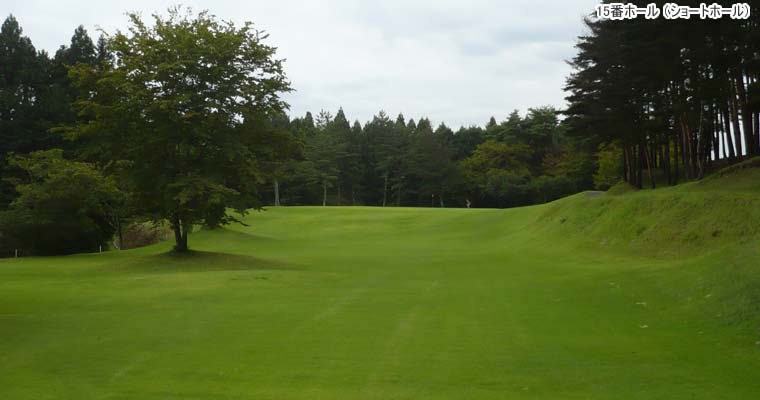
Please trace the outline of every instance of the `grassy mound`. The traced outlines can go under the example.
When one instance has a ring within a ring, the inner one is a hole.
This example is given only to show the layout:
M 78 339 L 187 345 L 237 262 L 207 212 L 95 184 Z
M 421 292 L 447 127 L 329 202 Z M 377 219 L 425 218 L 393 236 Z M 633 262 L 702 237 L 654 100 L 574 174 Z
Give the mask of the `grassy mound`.
M 394 398 L 492 398 L 496 399 L 597 398 L 675 399 L 754 398 L 760 393 L 760 254 L 758 169 L 746 168 L 674 188 L 618 194 L 583 193 L 546 205 L 505 210 L 320 207 L 277 208 L 248 216 L 248 226 L 192 234 L 190 242 L 197 252 L 180 257 L 167 254 L 169 242 L 127 251 L 64 257 L 0 259 L 0 399 L 80 398 L 139 399 L 191 398 L 274 399 Z
M 548 205 L 540 217 L 538 226 L 547 233 L 556 233 L 566 237 L 580 237 L 601 247 L 605 246 L 621 251 L 632 251 L 649 255 L 686 256 L 722 248 L 732 244 L 749 245 L 760 233 L 760 157 L 719 171 L 703 180 L 660 189 L 639 191 L 623 182 L 615 186 L 604 196 L 595 196 L 596 192 L 581 193 L 558 201 Z
M 599 245 L 622 251 L 631 250 L 651 255 L 676 256 L 686 256 L 711 250 L 730 244 L 747 245 L 755 239 L 760 231 L 760 191 L 743 193 L 723 190 L 714 190 L 708 186 L 697 183 L 690 183 L 679 187 L 630 193 L 624 196 L 588 196 L 583 193 L 550 204 L 539 219 L 539 227 L 550 234 L 555 233 L 563 235 L 580 236 Z

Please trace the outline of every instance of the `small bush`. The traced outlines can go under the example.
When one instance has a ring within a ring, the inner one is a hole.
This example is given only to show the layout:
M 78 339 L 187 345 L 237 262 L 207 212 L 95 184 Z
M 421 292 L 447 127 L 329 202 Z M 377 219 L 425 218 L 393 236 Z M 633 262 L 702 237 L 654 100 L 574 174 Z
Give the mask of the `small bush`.
M 166 226 L 161 224 L 143 223 L 131 223 L 124 229 L 122 234 L 123 250 L 142 247 L 157 243 L 168 239 L 172 233 L 170 229 Z
M 607 190 L 622 179 L 622 166 L 621 162 L 622 158 L 622 151 L 616 144 L 613 143 L 609 144 L 600 145 L 598 156 L 598 169 L 594 176 L 594 183 L 597 189 L 602 190 Z

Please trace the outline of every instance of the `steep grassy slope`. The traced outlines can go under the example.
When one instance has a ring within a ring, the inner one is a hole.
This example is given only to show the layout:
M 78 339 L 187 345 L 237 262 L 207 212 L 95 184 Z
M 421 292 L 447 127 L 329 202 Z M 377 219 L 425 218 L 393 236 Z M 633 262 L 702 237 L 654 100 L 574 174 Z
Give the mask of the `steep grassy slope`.
M 0 399 L 94 398 L 187 399 L 451 398 L 582 399 L 740 399 L 760 396 L 760 225 L 758 170 L 747 169 L 675 188 L 633 193 L 621 196 L 580 194 L 548 205 L 506 210 L 335 208 L 278 208 L 248 216 L 249 226 L 194 234 L 190 243 L 200 252 L 182 257 L 167 255 L 168 243 L 132 251 L 54 258 L 0 260 Z
M 591 196 L 595 193 L 584 193 L 566 198 L 547 206 L 546 212 L 540 217 L 538 226 L 549 232 L 557 232 L 584 240 L 596 240 L 601 244 L 617 250 L 628 249 L 651 254 L 655 253 L 679 255 L 689 255 L 729 244 L 744 243 L 760 235 L 760 168 L 745 169 L 731 169 L 721 177 L 715 176 L 704 180 L 656 190 L 646 190 L 619 195 Z

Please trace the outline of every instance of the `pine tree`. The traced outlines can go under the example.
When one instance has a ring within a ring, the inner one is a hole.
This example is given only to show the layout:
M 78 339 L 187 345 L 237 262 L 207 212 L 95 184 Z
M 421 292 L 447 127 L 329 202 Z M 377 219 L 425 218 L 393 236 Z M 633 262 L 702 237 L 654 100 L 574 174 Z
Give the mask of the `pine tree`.
M 23 153 L 50 148 L 56 137 L 47 130 L 50 128 L 49 113 L 45 112 L 48 107 L 48 88 L 47 70 L 49 63 L 46 52 L 37 53 L 30 39 L 25 36 L 16 18 L 11 15 L 5 19 L 0 30 L 0 171 L 5 170 L 8 152 Z M 6 206 L 15 195 L 13 188 L 6 180 L 0 180 L 0 208 Z M 9 171 L 2 174 L 7 178 Z
M 102 33 L 98 39 L 96 46 L 96 55 L 95 57 L 97 65 L 101 68 L 107 68 L 113 65 L 114 61 L 114 56 L 112 52 L 108 47 L 107 39 Z

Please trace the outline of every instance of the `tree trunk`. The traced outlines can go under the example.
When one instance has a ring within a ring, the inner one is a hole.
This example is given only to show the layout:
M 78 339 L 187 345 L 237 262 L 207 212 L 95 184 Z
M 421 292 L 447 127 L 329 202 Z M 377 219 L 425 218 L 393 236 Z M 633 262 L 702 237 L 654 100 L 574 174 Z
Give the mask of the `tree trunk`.
M 443 199 L 442 194 L 439 194 L 440 208 L 445 208 L 445 205 Z
M 684 115 L 682 115 L 680 119 L 680 134 L 682 158 L 684 168 L 685 172 L 685 177 L 687 180 L 692 179 L 692 162 L 691 151 L 692 147 L 690 141 L 688 133 L 688 129 L 689 129 L 684 120 Z
M 636 186 L 639 190 L 643 188 L 643 169 L 642 154 L 645 150 L 642 145 L 638 145 L 638 154 L 636 157 L 637 161 L 636 162 L 637 166 L 636 171 L 637 176 L 636 181 Z
M 175 251 L 181 253 L 188 252 L 189 248 L 188 247 L 187 233 L 183 231 L 180 242 L 175 246 Z
M 705 170 L 704 163 L 704 150 L 710 146 L 704 146 L 705 141 L 703 137 L 704 133 L 704 128 L 703 124 L 704 118 L 703 114 L 704 108 L 700 101 L 700 116 L 698 132 L 697 131 L 696 150 L 696 175 L 695 173 L 697 179 L 702 179 Z
M 396 194 L 396 207 L 400 207 L 401 199 L 401 182 L 399 182 L 397 183 Z
M 623 169 L 622 171 L 623 179 L 625 182 L 630 183 L 629 172 L 628 163 L 629 165 L 628 157 L 628 153 L 627 146 L 623 146 L 623 150 L 622 165 Z
M 280 206 L 281 204 L 280 199 L 279 180 L 277 179 L 276 178 L 274 182 L 275 190 L 275 206 Z
M 326 206 L 327 196 L 327 189 L 326 182 L 323 182 L 323 202 L 322 206 L 324 207 Z
M 171 222 L 173 232 L 174 231 L 175 239 L 175 243 L 174 252 L 188 252 L 186 225 L 178 216 L 174 216 Z
M 190 232 L 190 225 L 186 220 L 182 220 L 182 248 L 183 246 L 186 251 L 188 249 L 187 244 L 187 236 Z
M 651 163 L 651 168 L 653 169 L 657 169 L 659 164 L 657 163 L 661 161 L 662 157 L 661 156 L 661 149 L 653 140 L 649 146 L 652 164 Z
M 742 133 L 740 126 L 738 114 L 738 106 L 735 91 L 734 85 L 730 85 L 732 90 L 730 92 L 730 99 L 729 103 L 731 114 L 731 118 L 734 130 L 735 136 L 736 151 L 738 159 L 742 159 L 744 154 L 743 148 Z
M 727 105 L 724 105 L 722 109 L 722 114 L 723 124 L 725 135 L 724 139 L 728 150 L 727 156 L 730 160 L 736 157 L 734 142 L 734 137 L 731 128 L 730 115 L 729 110 Z
M 730 159 L 729 155 L 728 138 L 728 134 L 725 129 L 725 125 L 723 123 L 723 118 L 721 113 L 720 121 L 719 121 L 721 125 L 720 138 L 722 143 L 723 153 L 723 158 L 726 159 Z
M 747 103 L 747 96 L 742 71 L 736 71 L 735 75 L 736 89 L 737 87 L 738 102 L 737 107 L 742 117 L 742 123 L 744 130 L 744 135 L 746 139 L 746 151 L 748 156 L 756 155 L 756 150 L 755 139 L 753 129 L 752 118 Z
M 756 143 L 755 143 L 758 147 L 758 152 L 760 152 L 760 112 L 756 112 L 755 115 L 754 122 L 755 126 L 756 138 Z
M 183 251 L 188 251 L 189 247 L 188 246 L 188 236 L 190 229 L 191 231 L 192 226 L 186 219 L 182 219 L 182 247 Z
M 665 158 L 665 147 L 658 143 L 652 143 L 652 152 L 654 155 L 654 168 L 659 168 L 663 170 L 663 175 L 665 172 L 665 167 L 662 162 Z
M 679 181 L 679 145 L 678 136 L 673 139 L 674 148 L 673 155 L 674 160 L 673 164 L 674 170 L 673 177 L 673 181 L 672 185 L 677 185 Z
M 384 207 L 386 206 L 387 196 L 388 174 L 384 175 L 384 186 L 383 201 L 382 206 Z
M 117 220 L 117 228 L 118 236 L 119 250 L 123 250 L 123 233 L 121 221 L 121 218 L 117 217 L 116 222 Z
M 636 171 L 637 167 L 636 160 L 636 145 L 628 146 L 629 172 L 629 179 L 630 179 L 629 183 L 633 186 L 637 186 L 637 176 Z
M 171 221 L 171 227 L 174 233 L 175 238 L 175 242 L 178 246 L 181 241 L 181 228 L 178 217 L 174 216 Z
M 671 169 L 670 167 L 671 163 L 670 154 L 670 142 L 668 137 L 665 141 L 663 147 L 662 161 L 663 171 L 666 177 L 668 185 L 672 185 Z
M 648 175 L 650 182 L 651 188 L 655 190 L 655 183 L 652 171 L 652 162 L 650 152 L 648 146 L 644 145 L 643 146 L 644 152 L 647 165 Z
M 710 159 L 719 160 L 721 146 L 720 145 L 720 129 L 719 116 L 714 106 L 713 105 L 712 111 L 713 117 L 712 121 L 713 127 L 713 146 L 712 151 L 715 156 Z

